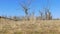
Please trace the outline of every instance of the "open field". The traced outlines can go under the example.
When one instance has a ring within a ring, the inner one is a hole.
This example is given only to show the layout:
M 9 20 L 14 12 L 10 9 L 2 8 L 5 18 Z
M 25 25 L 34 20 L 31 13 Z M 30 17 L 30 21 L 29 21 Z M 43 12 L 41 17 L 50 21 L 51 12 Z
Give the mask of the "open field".
M 33 20 L 29 21 L 17 21 L 6 19 L 0 18 L 0 34 L 60 34 L 60 20 L 35 20 L 31 21 Z

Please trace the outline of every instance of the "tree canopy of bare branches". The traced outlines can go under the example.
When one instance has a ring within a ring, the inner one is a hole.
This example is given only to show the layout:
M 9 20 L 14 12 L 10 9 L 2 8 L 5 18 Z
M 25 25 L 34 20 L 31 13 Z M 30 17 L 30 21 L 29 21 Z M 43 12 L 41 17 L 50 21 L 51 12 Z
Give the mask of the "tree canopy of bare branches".
M 21 2 L 19 3 L 23 9 L 26 15 L 28 15 L 28 11 L 30 8 L 29 7 L 31 4 L 31 0 L 24 0 L 28 2 L 27 3 L 25 2 Z

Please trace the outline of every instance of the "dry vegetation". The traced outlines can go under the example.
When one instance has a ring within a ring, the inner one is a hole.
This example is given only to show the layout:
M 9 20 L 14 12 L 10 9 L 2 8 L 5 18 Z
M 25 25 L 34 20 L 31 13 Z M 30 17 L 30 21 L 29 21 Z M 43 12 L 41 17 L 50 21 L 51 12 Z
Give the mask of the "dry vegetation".
M 35 13 L 34 9 L 31 14 L 28 12 L 31 8 L 29 7 L 31 3 L 32 0 L 28 0 L 27 3 L 23 2 L 21 2 L 19 3 L 23 9 L 24 13 L 25 11 L 25 16 L 24 17 L 26 18 L 21 17 L 24 19 L 20 20 L 19 20 L 20 19 L 15 16 L 14 15 L 13 19 L 9 19 L 12 17 L 8 18 L 6 17 L 8 16 L 2 17 L 4 16 L 1 17 L 0 15 L 0 34 L 60 34 L 60 20 L 59 19 L 55 20 L 52 19 L 52 16 L 50 10 L 47 8 L 44 9 L 44 12 L 40 11 L 42 10 L 38 11 L 40 15 L 37 17 L 35 18 L 37 19 L 34 19 L 35 17 L 34 13 L 35 15 L 34 11 Z M 26 19 L 27 19 L 29 20 L 25 20 Z M 17 18 L 18 20 L 16 20 Z M 48 3 L 49 5 L 49 2 Z M 29 18 L 30 18 L 31 19 L 29 19 Z
M 27 21 L 17 21 L 6 19 L 0 18 L 0 34 L 60 34 L 60 20 L 35 20 L 31 21 L 33 20 Z

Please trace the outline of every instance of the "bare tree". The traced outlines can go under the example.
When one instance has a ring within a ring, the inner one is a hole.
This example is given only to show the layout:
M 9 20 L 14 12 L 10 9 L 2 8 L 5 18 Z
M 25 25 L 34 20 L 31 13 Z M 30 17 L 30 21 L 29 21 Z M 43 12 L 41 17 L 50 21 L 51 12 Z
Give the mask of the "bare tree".
M 27 1 L 26 5 L 24 2 L 21 2 L 20 4 L 24 11 L 27 17 L 28 14 L 28 10 L 31 9 L 29 7 L 31 3 L 31 1 L 29 0 L 25 0 Z
M 33 21 L 35 17 L 34 16 L 35 12 L 34 14 L 34 10 L 31 14 L 32 19 Z
M 45 15 L 47 20 L 48 20 L 52 19 L 51 12 L 50 13 L 49 9 L 45 9 Z
M 31 3 L 31 0 L 24 0 L 28 2 L 26 4 L 23 2 L 20 3 L 20 4 L 23 9 L 25 13 L 27 18 L 28 18 L 28 12 L 30 8 L 29 7 Z
M 41 19 L 40 17 L 41 21 L 43 18 L 43 12 L 41 11 L 39 11 Z
M 0 17 L 1 19 L 1 15 Z

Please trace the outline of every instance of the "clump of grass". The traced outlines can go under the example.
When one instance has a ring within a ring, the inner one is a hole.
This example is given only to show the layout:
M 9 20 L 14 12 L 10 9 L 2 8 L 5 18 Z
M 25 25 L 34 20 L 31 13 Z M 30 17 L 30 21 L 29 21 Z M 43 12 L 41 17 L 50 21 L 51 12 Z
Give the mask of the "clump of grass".
M 23 32 L 21 31 L 16 31 L 18 32 L 14 32 L 14 34 L 23 34 Z

